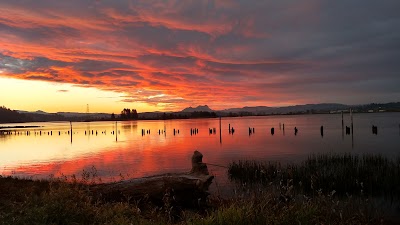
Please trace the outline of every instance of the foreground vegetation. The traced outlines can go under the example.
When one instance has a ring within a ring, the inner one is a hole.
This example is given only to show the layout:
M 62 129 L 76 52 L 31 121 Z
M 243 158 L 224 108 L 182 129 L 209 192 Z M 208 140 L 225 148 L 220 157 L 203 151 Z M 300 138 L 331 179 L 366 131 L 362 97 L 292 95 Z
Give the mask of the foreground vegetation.
M 310 179 L 310 175 L 314 173 L 315 166 L 320 169 L 321 164 L 336 166 L 321 173 L 328 175 L 331 170 L 341 172 L 340 164 L 355 164 L 355 158 L 347 155 L 340 159 L 335 156 L 313 156 L 308 160 L 294 168 L 294 166 L 281 166 L 273 163 L 239 162 L 230 164 L 229 173 L 242 184 L 237 193 L 229 199 L 222 199 L 217 196 L 209 196 L 208 205 L 196 205 L 190 208 L 184 208 L 176 203 L 170 193 L 166 192 L 162 203 L 154 203 L 145 197 L 138 199 L 133 199 L 129 196 L 114 201 L 109 199 L 105 200 L 95 196 L 90 190 L 90 180 L 87 176 L 83 176 L 82 180 L 58 180 L 36 181 L 7 177 L 0 177 L 0 224 L 173 224 L 193 224 L 197 225 L 218 224 L 355 224 L 396 224 L 400 222 L 387 217 L 386 213 L 372 203 L 366 194 L 355 196 L 338 194 L 343 190 L 322 191 L 322 187 L 333 188 L 342 186 L 337 182 L 348 182 L 344 179 L 340 180 L 339 175 L 352 177 L 360 181 L 364 179 L 355 178 L 355 172 L 348 173 L 343 172 L 332 180 L 335 184 L 331 187 L 328 180 L 312 178 L 313 189 L 303 188 L 308 184 L 303 180 Z M 379 184 L 379 188 L 385 188 L 398 180 L 399 176 L 389 179 L 376 177 L 378 182 L 387 182 Z M 383 171 L 396 176 L 396 170 L 382 167 Z M 358 169 L 362 175 L 362 166 L 358 165 Z M 297 182 L 305 182 L 299 186 L 293 184 Z M 352 158 L 352 161 L 338 162 Z M 390 163 L 384 161 L 381 165 Z M 377 175 L 375 171 L 371 176 Z M 380 190 L 393 190 L 389 188 Z M 367 193 L 371 189 L 365 189 Z
M 261 184 L 264 186 L 272 185 L 278 183 L 290 184 L 294 190 L 301 194 L 313 194 L 320 192 L 327 194 L 334 192 L 342 196 L 354 195 L 370 197 L 371 196 L 376 196 L 388 198 L 392 200 L 400 200 L 400 157 L 393 159 L 389 159 L 380 155 L 362 155 L 362 156 L 346 154 L 326 154 L 322 155 L 310 155 L 307 160 L 299 164 L 290 164 L 282 165 L 277 162 L 267 162 L 245 161 L 234 162 L 229 165 L 229 170 L 230 178 L 243 184 Z

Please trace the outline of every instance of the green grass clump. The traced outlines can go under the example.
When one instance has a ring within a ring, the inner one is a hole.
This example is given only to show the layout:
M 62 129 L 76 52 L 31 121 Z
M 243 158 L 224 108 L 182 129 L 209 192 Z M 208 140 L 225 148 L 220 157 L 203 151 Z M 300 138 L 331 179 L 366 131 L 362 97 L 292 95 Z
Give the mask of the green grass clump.
M 290 181 L 293 185 L 295 189 L 307 194 L 315 193 L 320 190 L 326 194 L 333 191 L 341 195 L 353 195 L 382 196 L 399 199 L 400 195 L 400 157 L 394 160 L 390 160 L 380 155 L 365 155 L 361 156 L 346 154 L 341 155 L 335 154 L 325 154 L 321 155 L 310 155 L 307 160 L 299 164 L 290 164 L 282 166 L 281 164 L 274 162 L 266 162 L 244 161 L 230 163 L 228 172 L 231 179 L 242 183 L 259 184 L 286 183 Z

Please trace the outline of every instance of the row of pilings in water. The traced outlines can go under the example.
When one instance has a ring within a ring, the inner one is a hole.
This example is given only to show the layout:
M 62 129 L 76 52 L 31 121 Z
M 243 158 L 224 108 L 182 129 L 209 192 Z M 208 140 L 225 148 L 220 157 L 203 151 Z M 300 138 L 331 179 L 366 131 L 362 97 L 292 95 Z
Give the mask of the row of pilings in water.
M 53 134 L 56 135 L 58 134 L 59 136 L 63 134 L 68 134 L 69 136 L 72 132 L 72 134 L 76 134 L 78 132 L 64 131 L 28 131 L 30 130 L 22 131 L 15 131 L 17 130 L 9 131 L 11 130 L 1 131 L 0 129 L 0 135 L 22 135 L 29 136 L 33 135 L 38 136 L 46 135 L 52 136 Z M 94 130 L 90 130 L 88 131 L 84 131 L 85 135 L 96 135 L 100 134 L 100 131 Z M 101 134 L 107 135 L 107 131 L 101 131 Z M 113 135 L 117 133 L 116 131 L 112 131 L 109 133 Z M 120 131 L 118 131 L 118 134 L 120 134 Z
M 22 135 L 31 136 L 32 134 L 40 136 L 45 135 L 53 135 L 53 133 L 56 135 L 66 134 L 70 135 L 76 133 L 72 131 L 72 125 L 71 129 L 67 131 L 44 131 L 38 130 L 40 131 L 34 130 L 33 131 L 27 130 L 20 130 L 22 131 L 14 130 L 0 130 L 0 135 Z M 342 132 L 348 135 L 353 134 L 353 121 L 351 117 L 351 122 L 350 126 L 344 126 L 343 117 L 342 115 Z M 85 135 L 96 135 L 100 134 L 106 135 L 108 131 L 104 130 L 105 131 L 91 130 L 84 130 Z M 190 132 L 191 136 L 199 133 L 199 128 L 190 128 Z M 228 127 L 229 134 L 234 135 L 235 131 L 234 127 L 229 124 Z M 376 125 L 372 125 L 372 134 L 378 135 L 378 128 Z M 141 129 L 142 136 L 146 135 L 151 133 L 150 129 Z M 255 133 L 255 127 L 249 127 L 248 130 L 250 136 Z M 218 129 L 214 128 L 209 128 L 209 134 L 216 134 Z M 163 129 L 159 129 L 158 132 L 159 135 L 163 134 L 166 135 L 166 128 Z M 279 129 L 285 131 L 285 124 L 279 123 Z M 323 138 L 324 135 L 324 126 L 320 126 L 320 133 Z M 179 129 L 173 128 L 173 135 L 176 135 L 180 133 Z M 114 131 L 114 130 L 109 133 L 113 135 L 120 134 L 120 131 Z M 275 129 L 273 126 L 270 130 L 271 135 L 275 135 Z M 299 131 L 298 127 L 294 127 L 294 134 L 297 135 Z M 400 123 L 399 125 L 399 136 L 400 134 Z
M 66 134 L 70 135 L 71 131 L 31 131 L 28 130 L 24 131 L 20 131 L 0 130 L 0 135 L 22 135 L 31 136 L 32 134 L 41 136 L 46 134 L 52 136 L 53 134 L 57 135 Z M 84 131 L 85 135 L 96 135 L 100 134 L 106 135 L 107 131 L 90 130 L 88 131 Z M 344 129 L 346 135 L 350 135 L 352 132 L 352 126 L 345 126 Z M 199 132 L 199 128 L 190 128 L 190 135 L 197 135 Z M 378 135 L 378 127 L 372 124 L 372 134 Z M 147 134 L 151 134 L 151 129 L 141 129 L 142 136 Z M 229 134 L 233 135 L 235 131 L 234 127 L 229 124 L 228 130 Z M 249 136 L 255 133 L 255 127 L 249 127 L 248 130 Z M 209 134 L 217 134 L 217 128 L 209 128 Z M 173 128 L 173 134 L 176 135 L 180 133 L 180 129 Z M 158 132 L 159 135 L 166 134 L 166 130 L 162 129 L 159 129 Z M 324 126 L 320 126 L 320 132 L 321 136 L 324 136 Z M 275 135 L 275 129 L 273 126 L 270 130 L 271 135 Z M 298 127 L 294 127 L 294 134 L 297 135 L 299 131 Z M 280 130 L 285 131 L 285 124 L 280 125 Z M 115 135 L 117 131 L 111 131 L 110 134 Z M 399 135 L 400 133 L 400 123 L 399 125 Z M 118 130 L 118 135 L 121 132 Z M 72 133 L 75 134 L 75 132 Z

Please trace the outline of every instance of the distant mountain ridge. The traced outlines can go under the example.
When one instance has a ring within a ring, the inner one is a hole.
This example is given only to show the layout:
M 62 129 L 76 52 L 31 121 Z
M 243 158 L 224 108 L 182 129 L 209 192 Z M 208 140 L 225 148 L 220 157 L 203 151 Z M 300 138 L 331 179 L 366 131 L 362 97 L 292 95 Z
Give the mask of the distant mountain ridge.
M 299 105 L 279 107 L 257 106 L 251 107 L 246 106 L 241 108 L 232 108 L 221 110 L 213 110 L 206 105 L 202 106 L 200 105 L 194 108 L 190 107 L 184 109 L 180 112 L 209 112 L 232 113 L 242 113 L 265 114 L 281 114 L 293 112 L 300 112 L 309 110 L 322 111 L 339 110 L 343 110 L 347 109 L 352 106 L 342 104 L 334 103 L 322 103 L 320 104 L 311 104 Z
M 211 109 L 206 105 L 202 106 L 200 105 L 194 108 L 190 107 L 189 107 L 182 110 L 181 112 L 186 112 L 184 113 L 191 112 L 213 112 L 215 111 Z
M 216 112 L 220 116 L 235 115 L 261 115 L 284 114 L 293 114 L 316 113 L 333 113 L 343 111 L 347 111 L 352 108 L 354 112 L 369 112 L 396 111 L 396 112 L 400 111 L 400 102 L 391 102 L 389 103 L 375 103 L 359 105 L 348 105 L 336 103 L 329 103 L 309 104 L 288 106 L 278 107 L 258 106 L 250 107 L 246 106 L 241 108 L 232 108 L 221 110 L 214 110 L 210 109 L 207 105 L 195 107 L 196 108 L 188 107 L 180 112 Z
M 348 112 L 350 108 L 355 112 L 363 113 L 372 112 L 383 112 L 387 111 L 392 112 L 400 112 L 400 102 L 391 102 L 389 103 L 375 103 L 359 105 L 349 105 L 334 103 L 308 104 L 278 107 L 258 106 L 250 107 L 246 106 L 241 108 L 232 108 L 221 110 L 213 110 L 207 105 L 200 105 L 196 107 L 189 107 L 177 112 L 139 112 L 139 119 L 163 119 L 186 118 L 200 118 L 226 116 L 253 116 L 274 115 L 297 114 L 331 113 L 340 113 L 341 111 Z M 18 110 L 11 110 L 3 107 L 3 112 L 0 111 L 0 116 L 10 118 L 0 122 L 22 122 L 45 121 L 63 121 L 106 120 L 111 118 L 111 114 L 107 113 L 89 113 L 67 112 L 48 113 L 40 110 L 33 112 Z

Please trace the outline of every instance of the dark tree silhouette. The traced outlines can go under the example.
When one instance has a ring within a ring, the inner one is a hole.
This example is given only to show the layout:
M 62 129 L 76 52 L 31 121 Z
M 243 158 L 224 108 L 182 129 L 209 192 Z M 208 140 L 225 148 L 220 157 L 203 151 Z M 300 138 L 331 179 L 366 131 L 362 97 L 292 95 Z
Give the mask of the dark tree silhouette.
M 25 115 L 18 112 L 5 107 L 6 106 L 0 106 L 0 123 L 16 122 L 20 122 L 31 121 L 31 118 L 30 118 Z
M 132 109 L 132 110 L 128 108 L 124 108 L 121 112 L 121 114 L 120 118 L 123 119 L 128 119 L 126 120 L 133 119 L 138 119 L 138 114 L 136 109 Z

